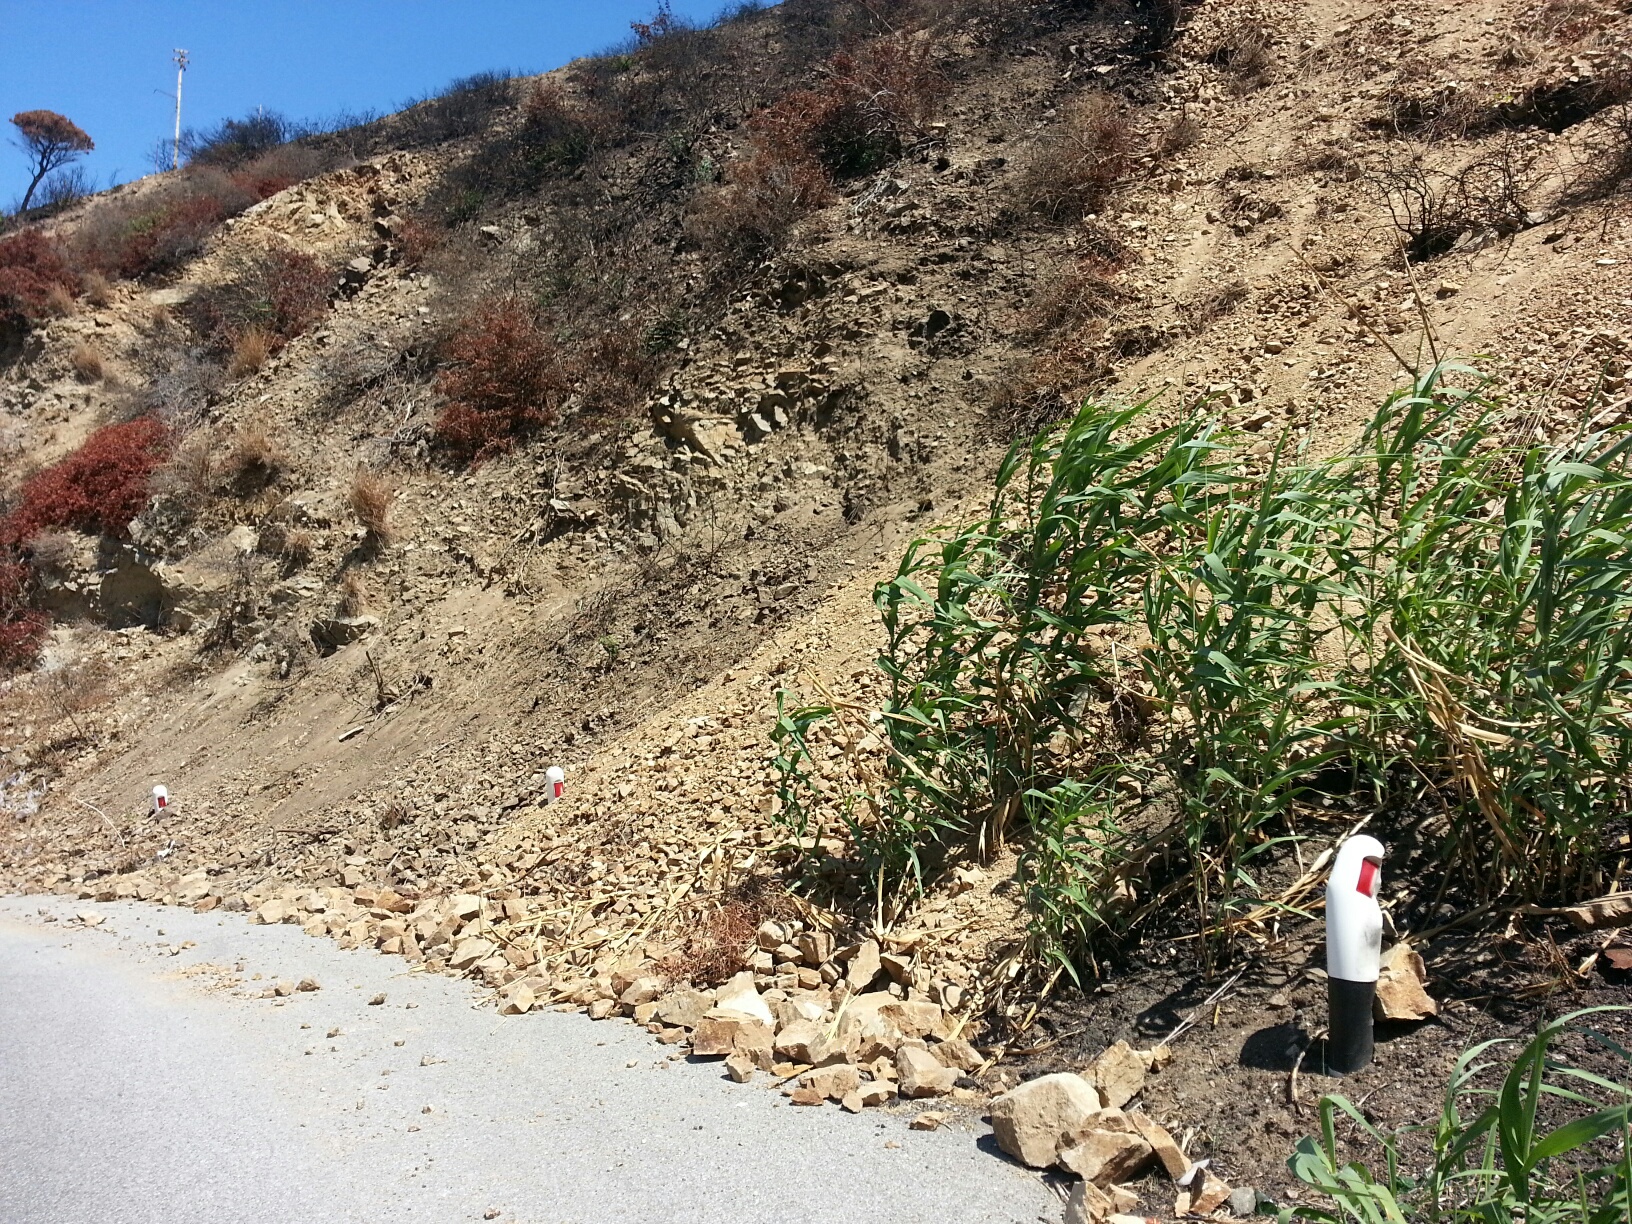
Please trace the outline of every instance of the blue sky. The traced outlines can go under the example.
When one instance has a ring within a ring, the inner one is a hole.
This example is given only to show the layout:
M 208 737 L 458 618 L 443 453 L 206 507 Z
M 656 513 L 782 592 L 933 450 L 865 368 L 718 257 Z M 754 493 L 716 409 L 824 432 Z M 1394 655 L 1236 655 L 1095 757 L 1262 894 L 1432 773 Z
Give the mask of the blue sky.
M 395 111 L 402 102 L 477 71 L 502 68 L 537 73 L 628 39 L 630 21 L 651 16 L 657 0 L 389 0 L 0 0 L 0 124 L 8 141 L 0 146 L 0 207 L 10 211 L 28 183 L 23 155 L 9 144 L 11 114 L 40 108 L 63 112 L 90 134 L 98 147 L 83 163 L 100 187 L 148 173 L 150 147 L 173 130 L 173 48 L 186 48 L 192 57 L 183 92 L 183 125 L 201 128 L 264 107 L 296 118 L 319 117 L 345 110 Z M 712 19 L 724 0 L 673 0 L 675 14 L 701 21 Z

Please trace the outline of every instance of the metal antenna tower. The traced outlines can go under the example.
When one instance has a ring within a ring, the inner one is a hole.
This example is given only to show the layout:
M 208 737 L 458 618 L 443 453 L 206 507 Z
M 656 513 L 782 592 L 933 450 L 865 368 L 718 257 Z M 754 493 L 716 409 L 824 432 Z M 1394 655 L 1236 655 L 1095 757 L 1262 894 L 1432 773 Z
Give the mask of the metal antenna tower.
M 179 143 L 181 127 L 182 86 L 184 73 L 189 63 L 189 53 L 183 49 L 174 49 L 173 58 L 177 68 L 177 86 L 175 96 L 176 103 L 172 166 L 173 171 L 179 167 Z

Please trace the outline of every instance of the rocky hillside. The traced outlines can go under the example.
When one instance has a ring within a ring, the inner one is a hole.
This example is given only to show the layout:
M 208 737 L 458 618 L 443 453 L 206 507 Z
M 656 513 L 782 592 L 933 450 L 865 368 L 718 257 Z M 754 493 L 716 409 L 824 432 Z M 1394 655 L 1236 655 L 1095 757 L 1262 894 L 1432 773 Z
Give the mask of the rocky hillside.
M 696 31 L 660 17 L 622 51 L 531 80 L 478 79 L 367 128 L 132 184 L 0 236 L 0 266 L 27 263 L 45 289 L 0 300 L 0 446 L 7 511 L 0 593 L 11 672 L 1 684 L 0 880 L 10 887 L 241 909 L 485 980 L 509 1012 L 553 1002 L 632 1014 L 666 1041 L 700 1037 L 706 989 L 748 990 L 769 1031 L 705 1039 L 788 1075 L 828 1060 L 796 1022 L 853 1036 L 842 1073 L 798 1088 L 813 1100 L 984 1093 L 1051 982 L 1030 956 L 1013 844 L 953 858 L 921 895 L 848 874 L 845 823 L 789 829 L 769 735 L 782 709 L 818 700 L 857 714 L 819 750 L 835 759 L 867 749 L 885 689 L 872 591 L 918 534 L 979 513 L 1008 442 L 1064 417 L 1084 396 L 1147 400 L 1158 423 L 1206 407 L 1252 455 L 1288 440 L 1316 456 L 1340 451 L 1406 374 L 1449 356 L 1477 360 L 1515 440 L 1551 439 L 1628 420 L 1632 29 L 1623 7 L 1580 0 L 1404 6 L 1363 2 L 926 4 L 791 0 Z M 1189 1145 L 1252 1177 L 1282 1156 L 1201 1128 Z M 788 893 L 789 867 L 828 857 L 827 886 Z M 114 449 L 135 513 L 102 497 Z M 885 1009 L 885 1021 L 838 1025 L 849 996 Z M 565 798 L 548 803 L 546 767 L 565 769 Z M 174 797 L 162 817 L 148 810 L 154 783 Z

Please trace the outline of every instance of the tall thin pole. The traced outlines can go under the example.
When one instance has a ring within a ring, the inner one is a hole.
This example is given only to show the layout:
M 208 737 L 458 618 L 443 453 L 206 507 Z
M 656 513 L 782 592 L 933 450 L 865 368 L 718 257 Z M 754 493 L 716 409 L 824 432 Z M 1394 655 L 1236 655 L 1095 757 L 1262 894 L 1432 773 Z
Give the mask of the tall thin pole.
M 188 64 L 188 52 L 183 49 L 175 49 L 173 55 L 177 68 L 177 87 L 175 97 L 176 102 L 172 170 L 179 168 L 179 141 L 181 128 L 182 85 L 184 72 Z

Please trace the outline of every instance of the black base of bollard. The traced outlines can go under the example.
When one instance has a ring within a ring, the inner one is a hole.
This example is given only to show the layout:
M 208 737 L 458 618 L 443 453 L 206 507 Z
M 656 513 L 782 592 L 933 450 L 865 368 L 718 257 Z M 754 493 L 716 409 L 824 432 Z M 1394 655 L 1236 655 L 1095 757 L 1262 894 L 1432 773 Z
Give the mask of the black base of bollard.
M 1332 1074 L 1343 1075 L 1361 1070 L 1372 1062 L 1374 1053 L 1373 1032 L 1373 1003 L 1376 987 L 1375 981 L 1360 982 L 1328 978 L 1329 1024 L 1325 1062 L 1327 1071 Z

